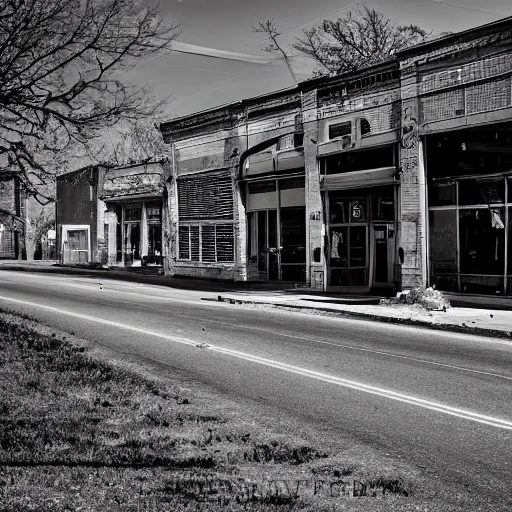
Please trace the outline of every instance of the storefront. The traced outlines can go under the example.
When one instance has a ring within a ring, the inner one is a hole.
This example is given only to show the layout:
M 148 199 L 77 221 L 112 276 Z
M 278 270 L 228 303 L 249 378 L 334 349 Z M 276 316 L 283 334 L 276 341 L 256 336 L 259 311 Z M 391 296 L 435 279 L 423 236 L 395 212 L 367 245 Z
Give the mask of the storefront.
M 512 207 L 512 126 L 506 124 L 470 130 L 463 130 L 427 137 L 427 177 L 428 181 L 430 282 L 443 290 L 466 293 L 501 295 L 511 293 L 512 277 L 511 221 Z
M 329 156 L 321 160 L 321 185 L 324 201 L 327 240 L 325 258 L 327 266 L 327 281 L 329 289 L 351 290 L 365 292 L 375 288 L 382 289 L 394 287 L 397 276 L 396 262 L 397 244 L 397 229 L 398 185 L 396 181 L 395 146 L 386 146 L 367 150 L 347 152 Z
M 110 265 L 135 266 L 162 265 L 163 261 L 162 246 L 163 231 L 162 227 L 163 211 L 163 168 L 160 162 L 154 162 L 124 167 L 120 167 L 106 171 L 103 177 L 100 192 L 104 211 L 98 216 L 103 224 L 103 237 L 98 236 L 99 251 L 106 254 L 105 260 Z
M 246 200 L 245 207 L 247 218 L 247 254 L 248 280 L 286 281 L 304 283 L 306 279 L 306 221 L 304 159 L 302 149 L 294 146 L 300 142 L 291 135 L 281 139 L 275 146 L 250 156 L 245 165 L 242 184 Z
M 108 256 L 108 263 L 129 266 L 135 266 L 162 265 L 162 199 L 149 198 L 145 201 L 136 202 L 130 201 L 106 202 L 104 241 Z

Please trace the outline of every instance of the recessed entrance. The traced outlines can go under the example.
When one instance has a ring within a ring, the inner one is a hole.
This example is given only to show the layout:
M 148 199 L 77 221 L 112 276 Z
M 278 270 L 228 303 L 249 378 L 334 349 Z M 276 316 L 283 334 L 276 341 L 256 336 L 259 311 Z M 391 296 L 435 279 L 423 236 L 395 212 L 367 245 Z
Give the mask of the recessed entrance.
M 283 179 L 271 179 L 248 183 L 247 190 L 247 247 L 249 280 L 255 279 L 278 280 L 301 282 L 305 282 L 306 258 L 306 214 L 304 196 L 304 177 Z
M 395 191 L 393 186 L 384 186 L 365 189 L 356 189 L 343 192 L 335 191 L 326 193 L 329 244 L 328 249 L 328 282 L 330 287 L 337 287 L 364 291 L 374 287 L 392 287 L 394 278 L 395 244 Z

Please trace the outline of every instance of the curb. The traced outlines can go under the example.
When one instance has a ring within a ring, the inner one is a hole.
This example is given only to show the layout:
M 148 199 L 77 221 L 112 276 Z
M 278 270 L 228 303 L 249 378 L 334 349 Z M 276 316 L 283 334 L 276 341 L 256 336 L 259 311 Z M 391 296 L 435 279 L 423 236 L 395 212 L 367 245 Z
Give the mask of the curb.
M 461 326 L 453 324 L 434 324 L 426 321 L 407 318 L 397 318 L 381 315 L 366 313 L 340 310 L 328 308 L 313 308 L 309 306 L 289 304 L 282 304 L 241 299 L 226 298 L 219 295 L 217 299 L 213 298 L 202 298 L 200 300 L 214 302 L 228 302 L 231 304 L 239 304 L 262 305 L 270 306 L 275 308 L 301 310 L 305 310 L 330 314 L 329 316 L 351 317 L 371 321 L 403 325 L 422 327 L 434 330 L 444 331 L 503 339 L 512 340 L 512 331 L 503 331 L 474 327 Z

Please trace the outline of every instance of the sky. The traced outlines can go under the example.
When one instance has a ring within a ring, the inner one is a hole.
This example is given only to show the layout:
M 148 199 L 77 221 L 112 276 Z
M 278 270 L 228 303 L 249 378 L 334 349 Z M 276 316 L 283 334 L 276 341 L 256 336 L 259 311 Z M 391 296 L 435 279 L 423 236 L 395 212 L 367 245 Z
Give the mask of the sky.
M 178 52 L 139 63 L 129 77 L 152 87 L 154 96 L 159 99 L 166 98 L 164 119 L 171 119 L 239 100 L 294 86 L 294 80 L 283 60 L 276 59 L 262 49 L 268 42 L 263 34 L 253 32 L 252 28 L 258 21 L 273 18 L 283 32 L 278 41 L 287 49 L 304 29 L 325 18 L 336 19 L 354 8 L 355 0 L 161 0 L 162 12 L 167 20 L 180 25 L 180 35 L 175 49 L 188 51 L 198 46 L 209 48 L 208 53 L 229 56 L 231 52 L 252 55 L 251 62 Z M 365 4 L 384 13 L 397 24 L 416 24 L 435 33 L 456 32 L 487 23 L 512 15 L 512 0 L 418 0 L 365 0 Z M 313 66 L 305 57 L 292 58 L 292 66 L 299 79 L 305 79 Z

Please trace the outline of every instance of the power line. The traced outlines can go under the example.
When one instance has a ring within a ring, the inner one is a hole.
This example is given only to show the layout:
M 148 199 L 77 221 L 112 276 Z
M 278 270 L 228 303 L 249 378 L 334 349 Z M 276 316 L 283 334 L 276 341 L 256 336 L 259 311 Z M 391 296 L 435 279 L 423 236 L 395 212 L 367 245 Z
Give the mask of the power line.
M 291 27 L 287 29 L 281 34 L 289 32 L 301 27 L 317 21 L 325 19 L 337 13 L 358 5 L 364 3 L 365 0 L 361 0 L 335 10 L 327 14 L 314 19 L 295 26 Z M 270 36 L 263 39 L 240 47 L 243 48 L 250 47 L 261 43 L 266 41 L 270 39 Z
M 468 10 L 476 12 L 484 13 L 493 15 L 498 16 L 509 16 L 509 15 L 501 13 L 492 12 L 487 10 L 480 9 L 456 4 L 442 0 L 430 0 L 430 1 L 435 3 L 447 5 L 456 8 Z

